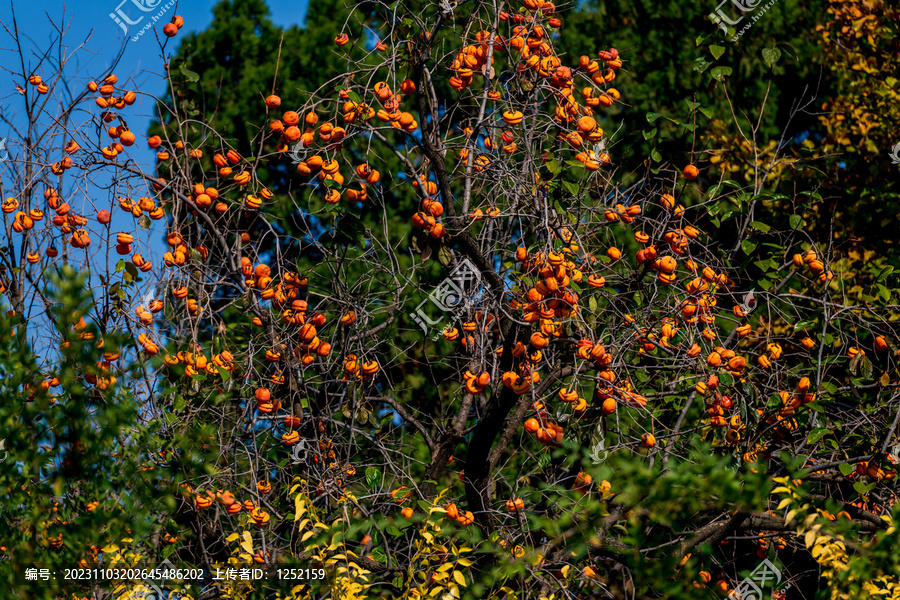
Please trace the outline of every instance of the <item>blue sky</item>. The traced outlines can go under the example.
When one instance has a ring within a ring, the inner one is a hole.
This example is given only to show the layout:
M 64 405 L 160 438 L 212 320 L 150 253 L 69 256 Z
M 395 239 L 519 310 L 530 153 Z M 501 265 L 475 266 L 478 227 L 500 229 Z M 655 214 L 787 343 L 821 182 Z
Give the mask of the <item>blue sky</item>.
M 162 27 L 177 14 L 185 20 L 182 30 L 166 47 L 166 54 L 174 54 L 180 40 L 187 32 L 205 30 L 212 22 L 212 10 L 219 0 L 177 0 L 167 7 L 171 0 L 13 0 L 0 3 L 0 129 L 0 139 L 9 138 L 7 161 L 0 160 L 0 179 L 5 197 L 22 192 L 13 186 L 23 178 L 15 176 L 21 149 L 17 150 L 8 120 L 19 129 L 25 120 L 24 97 L 16 92 L 16 85 L 28 85 L 22 80 L 20 56 L 12 34 L 17 28 L 22 45 L 26 72 L 32 72 L 40 63 L 42 54 L 52 47 L 62 31 L 66 52 L 76 55 L 65 70 L 68 93 L 63 88 L 51 90 L 50 95 L 70 96 L 80 94 L 90 80 L 105 75 L 121 50 L 122 54 L 115 71 L 121 87 L 161 97 L 165 91 L 160 47 L 152 30 L 141 32 L 147 22 L 156 27 L 163 41 Z M 122 192 L 101 187 L 114 184 L 108 176 L 90 175 L 91 182 L 72 192 L 72 186 L 78 179 L 77 172 L 63 189 L 64 198 L 76 213 L 87 216 L 92 245 L 86 250 L 72 250 L 69 255 L 71 264 L 77 268 L 91 264 L 92 287 L 99 284 L 99 274 L 112 271 L 121 257 L 110 244 L 108 253 L 103 242 L 106 235 L 114 240 L 116 232 L 138 233 L 139 229 L 131 215 L 109 204 Z M 126 108 L 128 126 L 137 135 L 135 144 L 127 149 L 127 157 L 133 160 L 146 172 L 154 172 L 155 152 L 147 147 L 146 135 L 155 101 L 139 93 L 135 105 Z M 133 250 L 154 262 L 153 276 L 135 290 L 135 305 L 147 294 L 154 296 L 155 278 L 163 276 L 162 255 L 166 251 L 164 221 L 153 221 L 149 235 L 137 235 Z M 303 24 L 308 0 L 268 0 L 273 22 L 285 28 Z M 108 230 L 96 221 L 96 212 L 104 203 L 114 216 Z M 39 318 L 44 306 L 32 295 L 26 302 L 28 319 Z M 119 9 L 131 23 L 128 34 L 109 16 Z M 32 238 L 31 251 L 43 252 L 51 244 L 48 237 Z M 34 349 L 44 347 L 40 329 L 32 327 L 28 331 Z M 101 112 L 92 105 L 77 118 L 92 118 Z M 46 80 L 53 75 L 52 69 L 46 68 L 38 71 Z M 47 210 L 39 194 L 36 205 Z M 58 112 L 52 109 L 45 123 Z M 23 238 L 13 235 L 13 245 Z M 63 146 L 54 139 L 51 147 Z M 152 24 L 152 16 L 163 14 Z M 143 12 L 139 5 L 153 9 Z M 0 300 L 3 310 L 10 307 Z
M 177 0 L 173 6 L 164 9 L 171 0 L 14 0 L 10 2 L 0 2 L 0 20 L 8 29 L 12 29 L 14 11 L 20 34 L 29 41 L 26 63 L 37 64 L 37 49 L 45 49 L 57 33 L 51 22 L 66 27 L 65 40 L 71 50 L 84 42 L 86 52 L 80 53 L 80 59 L 72 74 L 86 75 L 106 72 L 124 41 L 129 40 L 116 72 L 121 82 L 132 77 L 142 90 L 156 94 L 164 92 L 164 82 L 160 77 L 160 50 L 152 31 L 140 32 L 161 9 L 166 11 L 154 24 L 160 30 L 176 13 L 184 18 L 185 24 L 175 42 L 186 32 L 205 29 L 211 22 L 213 8 L 218 0 Z M 280 26 L 303 25 L 308 0 L 268 0 L 273 21 Z M 10 70 L 19 71 L 19 57 L 6 31 L 0 31 L 0 66 L 6 76 Z M 133 111 L 131 129 L 139 134 L 139 142 L 149 123 L 148 110 Z M 17 100 L 12 81 L 7 76 L 5 84 L 0 84 L 0 101 L 7 108 Z M 154 154 L 142 143 L 137 143 L 133 157 L 149 168 Z M 119 11 L 135 24 L 128 27 L 128 37 L 110 15 Z M 145 12 L 139 9 L 138 5 L 153 8 Z M 170 44 L 167 53 L 176 49 Z M 136 42 L 129 41 L 140 34 Z
M 64 73 L 72 95 L 82 92 L 88 81 L 106 74 L 121 49 L 123 54 L 115 70 L 121 87 L 160 96 L 165 92 L 165 81 L 162 77 L 161 50 L 153 31 L 143 29 L 148 25 L 156 27 L 163 42 L 162 27 L 177 14 L 185 20 L 182 30 L 165 48 L 166 54 L 174 54 L 179 41 L 187 32 L 206 29 L 212 21 L 212 10 L 219 0 L 13 0 L 0 3 L 0 107 L 3 117 L 19 127 L 24 121 L 24 97 L 16 92 L 15 85 L 27 85 L 22 79 L 19 53 L 11 33 L 17 29 L 22 46 L 26 71 L 34 73 L 41 60 L 41 54 L 53 46 L 62 30 L 66 53 L 75 53 Z M 127 157 L 137 162 L 145 172 L 153 172 L 156 152 L 147 148 L 146 135 L 154 103 L 151 97 L 139 93 L 137 102 L 126 109 L 128 127 L 138 136 L 134 145 L 127 149 Z M 268 0 L 272 20 L 279 26 L 303 25 L 308 0 Z M 89 184 L 75 197 L 65 197 L 75 212 L 91 217 L 95 214 L 89 206 L 111 195 L 105 190 L 92 190 Z M 9 125 L 0 121 L 0 138 L 10 138 L 9 147 L 11 161 L 0 165 L 5 195 L 14 195 L 11 164 L 17 155 Z M 149 248 L 134 247 L 159 264 L 164 247 L 161 222 L 155 222 Z M 115 207 L 110 231 L 134 232 L 135 221 Z M 93 240 L 101 227 L 93 220 L 88 227 Z M 46 67 L 36 71 L 47 80 L 54 74 Z M 120 257 L 111 251 L 109 259 L 113 265 Z M 92 105 L 85 114 L 100 112 Z M 42 252 L 48 244 L 44 243 L 36 249 Z M 117 21 L 127 24 L 128 34 Z M 92 244 L 95 253 L 100 246 Z M 62 90 L 53 89 L 51 96 Z

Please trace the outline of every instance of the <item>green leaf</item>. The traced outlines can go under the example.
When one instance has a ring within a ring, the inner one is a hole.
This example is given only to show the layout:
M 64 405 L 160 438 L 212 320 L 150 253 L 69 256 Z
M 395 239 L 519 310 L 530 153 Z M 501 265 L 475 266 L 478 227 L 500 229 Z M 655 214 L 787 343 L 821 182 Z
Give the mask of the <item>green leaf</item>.
M 751 227 L 765 233 L 770 231 L 771 227 L 764 223 L 757 221 L 753 221 L 748 225 Z
M 873 365 L 870 359 L 866 356 L 860 354 L 861 357 L 859 367 L 860 365 L 860 373 L 862 377 L 868 380 L 872 378 L 873 370 Z
M 880 282 L 887 278 L 894 270 L 893 266 L 888 265 L 881 269 L 876 278 L 876 282 Z
M 851 360 L 849 364 L 849 369 L 852 375 L 856 376 L 859 372 L 859 367 L 863 356 L 861 353 L 854 356 Z
M 714 68 L 709 72 L 712 78 L 719 81 L 723 81 L 725 77 L 732 75 L 732 67 L 719 66 Z
M 838 466 L 840 472 L 846 477 L 852 473 L 854 469 L 849 463 L 843 463 Z
M 395 526 L 391 525 L 389 525 L 385 530 L 385 532 L 394 537 L 397 537 L 401 535 L 401 533 Z
M 122 260 L 119 260 L 116 265 L 115 269 L 117 273 L 121 273 L 125 268 L 126 261 Z
M 808 439 L 808 444 L 814 444 L 817 442 L 829 432 L 829 429 L 823 428 L 816 428 L 809 434 Z
M 659 162 L 663 159 L 662 158 L 661 154 L 658 152 L 656 148 L 654 148 L 651 152 L 651 157 L 655 162 Z
M 770 268 L 770 262 L 767 258 L 766 260 L 755 261 L 754 264 L 764 272 L 767 272 Z
M 646 118 L 648 122 L 648 123 L 652 123 L 663 115 L 653 112 L 649 112 L 646 114 Z
M 713 57 L 717 60 L 720 58 L 725 51 L 725 47 L 720 46 L 716 45 L 712 45 L 708 48 Z
M 795 230 L 800 228 L 802 221 L 802 216 L 795 214 L 790 216 L 789 221 L 790 227 Z
M 874 481 L 868 484 L 865 484 L 861 481 L 857 481 L 853 486 L 854 490 L 861 495 L 865 495 L 874 488 L 878 481 Z
M 702 107 L 697 110 L 702 114 L 709 119 L 713 118 L 713 114 L 711 110 L 707 108 L 702 108 Z
M 356 92 L 352 90 L 348 90 L 347 93 L 349 100 L 353 101 L 353 102 L 358 104 L 362 101 L 361 97 Z
M 223 381 L 228 381 L 231 377 L 231 372 L 217 365 L 217 368 L 220 375 Z
M 438 250 L 438 261 L 444 266 L 450 265 L 452 258 L 452 254 L 449 248 L 446 244 L 441 244 Z
M 195 82 L 199 81 L 199 76 L 197 73 L 186 68 L 186 64 L 182 63 L 180 70 L 184 76 L 187 81 L 191 82 Z
M 550 173 L 555 174 L 559 173 L 563 169 L 559 163 L 556 159 L 552 159 L 547 162 L 545 166 Z
M 705 72 L 708 68 L 714 64 L 713 62 L 707 60 L 703 57 L 697 57 L 695 60 L 695 64 L 693 70 L 701 73 Z
M 381 480 L 381 472 L 377 469 L 373 467 L 368 467 L 366 470 L 366 482 L 369 488 L 374 490 L 377 487 Z
M 124 268 L 127 273 L 131 275 L 132 279 L 135 280 L 139 279 L 139 273 L 137 268 L 131 261 L 127 261 Z
M 751 255 L 756 248 L 757 247 L 757 243 L 751 240 L 743 240 L 741 243 L 741 247 L 745 254 Z
M 808 321 L 800 321 L 796 322 L 793 326 L 795 332 L 810 328 L 812 328 L 815 324 L 815 320 L 810 320 Z
M 762 55 L 767 66 L 771 68 L 778 60 L 781 56 L 782 52 L 779 48 L 775 47 L 776 48 L 767 48 L 762 50 Z
M 563 186 L 571 195 L 576 196 L 579 194 L 580 190 L 579 186 L 575 183 L 567 180 L 563 180 L 562 183 Z

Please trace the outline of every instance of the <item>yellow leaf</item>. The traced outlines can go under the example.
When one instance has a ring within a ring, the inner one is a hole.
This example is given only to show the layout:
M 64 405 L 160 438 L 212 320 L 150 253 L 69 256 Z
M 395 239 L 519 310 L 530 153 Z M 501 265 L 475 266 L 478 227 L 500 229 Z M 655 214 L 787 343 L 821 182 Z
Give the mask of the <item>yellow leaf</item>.
M 308 531 L 303 534 L 301 538 L 301 542 L 303 542 L 315 535 L 315 531 Z
M 804 539 L 806 548 L 810 548 L 814 544 L 818 536 L 816 530 L 812 530 L 807 532 Z
M 117 552 L 119 549 L 117 545 L 109 545 L 101 549 L 102 552 L 105 553 Z
M 238 533 L 233 533 L 226 538 L 226 542 L 230 542 L 229 543 L 234 541 L 240 537 Z
M 242 536 L 243 540 L 241 543 L 241 547 L 246 553 L 253 554 L 253 548 L 252 537 L 249 531 L 245 531 Z
M 470 567 L 475 562 L 469 559 L 461 558 L 457 561 L 459 565 L 466 567 Z
M 300 519 L 307 511 L 305 502 L 303 500 L 303 496 L 298 494 L 295 500 L 295 515 L 294 520 L 296 521 Z
M 771 491 L 771 495 L 777 494 L 780 493 L 790 493 L 790 489 L 787 487 L 783 486 L 775 488 Z
M 443 572 L 449 570 L 453 568 L 453 564 L 448 562 L 444 564 L 437 568 L 437 572 Z
M 463 574 L 459 571 L 454 571 L 453 574 L 453 578 L 460 586 L 465 587 L 465 578 Z
M 788 506 L 792 503 L 792 499 L 788 498 L 783 498 L 785 499 L 782 499 L 778 506 L 776 510 L 780 510 Z

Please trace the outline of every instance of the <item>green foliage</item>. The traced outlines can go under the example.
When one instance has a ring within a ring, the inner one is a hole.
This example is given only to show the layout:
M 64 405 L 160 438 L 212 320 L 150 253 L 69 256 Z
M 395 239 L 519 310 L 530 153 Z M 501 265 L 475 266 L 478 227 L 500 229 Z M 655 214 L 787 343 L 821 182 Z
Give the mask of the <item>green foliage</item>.
M 560 42 L 570 57 L 593 52 L 598 34 L 605 45 L 617 47 L 626 63 L 622 70 L 632 74 L 617 110 L 610 112 L 604 128 L 613 133 L 621 127 L 621 142 L 613 147 L 613 159 L 632 166 L 653 150 L 660 152 L 658 160 L 670 161 L 679 169 L 693 161 L 704 148 L 695 137 L 694 126 L 706 127 L 713 118 L 731 120 L 732 113 L 744 132 L 757 123 L 756 109 L 765 97 L 766 112 L 759 123 L 759 136 L 777 136 L 786 124 L 795 91 L 802 90 L 804 81 L 815 86 L 819 71 L 809 59 L 816 50 L 813 29 L 825 3 L 782 0 L 772 5 L 735 44 L 708 19 L 718 3 L 663 1 L 592 0 L 565 17 Z M 638 134 L 652 121 L 659 129 L 645 141 Z M 756 13 L 748 12 L 738 27 L 748 24 Z M 805 125 L 794 118 L 791 126 L 802 129 Z M 728 3 L 723 9 L 727 11 L 738 12 Z
M 141 472 L 152 463 L 154 427 L 142 425 L 137 396 L 103 370 L 104 353 L 123 351 L 126 337 L 118 333 L 102 334 L 89 316 L 93 302 L 84 276 L 67 267 L 51 275 L 46 297 L 55 304 L 51 316 L 64 344 L 59 348 L 41 348 L 38 357 L 26 339 L 26 328 L 18 316 L 0 316 L 0 332 L 9 343 L 0 344 L 0 438 L 5 439 L 5 458 L 0 464 L 0 540 L 16 561 L 0 562 L 0 569 L 6 582 L 19 582 L 6 597 L 55 599 L 57 588 L 28 585 L 23 578 L 24 567 L 40 565 L 57 571 L 93 562 L 91 551 L 107 539 L 147 536 L 153 528 L 153 503 L 157 495 L 152 475 Z M 125 383 L 140 381 L 138 365 L 124 366 Z M 89 385 L 86 380 L 105 380 L 106 384 Z

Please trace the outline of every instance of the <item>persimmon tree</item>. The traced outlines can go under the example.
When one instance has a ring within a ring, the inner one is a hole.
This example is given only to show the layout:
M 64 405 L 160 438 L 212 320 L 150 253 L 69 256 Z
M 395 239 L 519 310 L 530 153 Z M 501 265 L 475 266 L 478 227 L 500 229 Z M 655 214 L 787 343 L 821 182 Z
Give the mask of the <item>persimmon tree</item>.
M 615 50 L 615 33 L 590 55 L 566 56 L 557 51 L 563 15 L 552 3 L 527 0 L 523 4 L 402 2 L 359 6 L 368 36 L 332 32 L 345 70 L 313 90 L 278 89 L 278 78 L 260 92 L 249 149 L 241 151 L 189 100 L 200 75 L 169 61 L 181 22 L 177 16 L 158 39 L 169 95 L 160 100 L 103 72 L 73 99 L 59 82 L 62 64 L 24 65 L 19 75 L 28 122 L 61 142 L 55 151 L 26 134 L 11 145 L 19 174 L 3 207 L 6 229 L 4 285 L 17 327 L 28 327 L 26 297 L 45 302 L 48 325 L 39 337 L 53 359 L 30 367 L 33 382 L 10 381 L 7 396 L 38 385 L 41 405 L 78 406 L 86 393 L 105 410 L 88 415 L 66 410 L 50 429 L 69 426 L 75 436 L 113 436 L 96 476 L 146 461 L 117 497 L 95 487 L 39 486 L 35 515 L 53 505 L 66 516 L 42 537 L 27 519 L 6 522 L 0 543 L 39 562 L 111 566 L 168 561 L 206 570 L 256 566 L 265 579 L 169 581 L 162 586 L 193 598 L 419 598 L 698 597 L 731 592 L 766 557 L 778 563 L 780 587 L 844 598 L 896 591 L 896 445 L 898 434 L 896 305 L 891 270 L 876 272 L 865 304 L 849 299 L 840 246 L 803 229 L 803 211 L 815 205 L 815 190 L 795 189 L 796 207 L 780 197 L 770 168 L 756 169 L 743 181 L 728 180 L 697 151 L 686 167 L 663 163 L 625 172 L 606 151 L 617 142 L 605 112 L 629 100 L 628 54 Z M 156 173 L 129 160 L 128 114 L 139 93 L 158 114 L 148 145 L 158 151 Z M 79 285 L 93 289 L 56 309 L 40 275 L 68 263 L 87 272 Z M 303 158 L 277 196 L 257 174 L 300 142 Z M 144 583 L 72 582 L 64 591 L 80 598 L 142 593 Z M 34 410 L 13 401 L 1 412 L 20 456 Z M 405 242 L 396 243 L 394 198 L 399 188 L 417 197 Z M 165 225 L 166 252 L 158 258 L 136 254 L 155 221 Z M 121 501 L 151 501 L 123 534 Z M 88 550 L 84 514 L 110 515 Z M 292 235 L 276 216 L 289 213 L 308 223 L 302 236 Z M 2 464 L 6 484 L 27 471 L 24 458 Z M 51 97 L 74 122 L 33 110 Z M 139 407 L 119 421 L 106 414 L 120 402 Z M 5 501 L 15 508 L 31 503 L 8 484 Z M 93 189 L 111 181 L 103 204 Z

